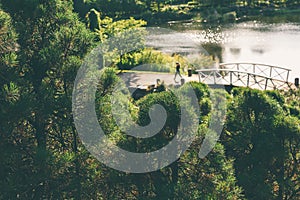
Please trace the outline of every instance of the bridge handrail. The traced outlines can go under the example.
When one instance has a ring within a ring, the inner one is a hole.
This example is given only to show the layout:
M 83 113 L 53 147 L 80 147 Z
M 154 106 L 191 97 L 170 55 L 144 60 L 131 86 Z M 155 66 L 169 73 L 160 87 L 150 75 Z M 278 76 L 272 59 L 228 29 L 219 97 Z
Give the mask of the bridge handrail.
M 223 72 L 221 71 L 226 72 L 233 72 L 246 74 L 259 77 L 263 78 L 270 79 L 286 83 L 287 81 L 282 80 L 272 77 L 258 74 L 245 71 L 237 70 L 227 69 L 223 69 L 217 68 L 219 69 L 213 68 L 215 69 L 205 69 L 197 70 L 195 71 L 199 73 L 198 74 L 201 72 Z
M 289 76 L 291 69 L 266 64 L 243 62 L 241 63 L 235 62 L 231 63 L 220 63 L 217 68 L 203 69 L 196 70 L 198 73 L 200 83 L 201 82 L 210 81 L 212 80 L 215 84 L 221 79 L 230 84 L 231 85 L 242 83 L 243 86 L 252 87 L 256 87 L 257 85 L 261 89 L 267 90 L 270 86 L 274 88 L 280 88 L 286 86 L 291 89 L 294 84 L 289 82 Z M 213 76 L 213 79 L 209 78 Z
M 214 71 L 219 72 L 223 71 L 224 72 L 233 72 L 242 73 L 246 74 L 253 75 L 260 77 L 271 79 L 273 79 L 272 77 L 268 76 L 266 76 L 262 75 L 249 72 L 245 71 L 236 70 L 226 69 L 203 69 L 201 70 L 196 70 L 196 72 L 212 72 Z
M 269 67 L 276 68 L 288 71 L 291 71 L 291 69 L 286 68 L 277 66 L 264 64 L 258 63 L 250 63 L 246 62 L 238 63 L 233 62 L 231 63 L 220 63 L 219 66 L 232 65 L 241 65 L 239 64 L 244 65 L 242 64 L 250 65 L 254 65 L 265 66 Z

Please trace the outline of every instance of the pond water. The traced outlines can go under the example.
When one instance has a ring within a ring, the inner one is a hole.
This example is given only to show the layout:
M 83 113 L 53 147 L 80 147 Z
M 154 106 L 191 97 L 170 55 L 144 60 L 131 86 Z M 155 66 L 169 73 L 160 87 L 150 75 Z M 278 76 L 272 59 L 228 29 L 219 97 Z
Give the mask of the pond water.
M 284 67 L 292 70 L 289 80 L 293 82 L 295 77 L 300 77 L 300 23 L 279 23 L 269 24 L 253 21 L 251 22 L 246 22 L 230 25 L 208 28 L 192 23 L 184 23 L 168 24 L 168 27 L 176 32 L 165 33 L 158 36 L 152 35 L 150 45 L 168 53 L 181 53 L 186 54 L 205 51 L 209 54 L 215 55 L 221 62 L 243 62 L 258 63 Z

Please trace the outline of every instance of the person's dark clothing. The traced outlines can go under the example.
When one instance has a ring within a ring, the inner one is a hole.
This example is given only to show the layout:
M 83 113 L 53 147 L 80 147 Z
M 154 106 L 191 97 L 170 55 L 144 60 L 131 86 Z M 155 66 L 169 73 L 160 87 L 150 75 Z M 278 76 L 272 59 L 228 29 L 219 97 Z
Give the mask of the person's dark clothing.
M 180 73 L 180 64 L 178 63 L 176 63 L 176 70 L 174 80 L 175 80 L 177 75 L 178 75 L 182 78 L 181 74 Z
M 180 65 L 178 63 L 176 66 L 176 71 L 179 72 L 180 70 Z

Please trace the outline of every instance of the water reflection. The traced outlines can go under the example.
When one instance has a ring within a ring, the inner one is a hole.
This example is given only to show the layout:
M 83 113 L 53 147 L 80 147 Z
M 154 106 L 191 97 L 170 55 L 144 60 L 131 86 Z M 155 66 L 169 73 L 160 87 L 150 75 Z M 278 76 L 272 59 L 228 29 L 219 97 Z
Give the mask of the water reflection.
M 160 28 L 151 28 L 147 29 L 148 33 L 146 37 L 146 45 L 155 49 L 171 55 L 175 54 L 188 55 L 193 54 L 197 55 L 202 54 L 207 54 L 207 52 L 202 48 L 200 43 L 199 40 L 195 34 L 190 34 L 192 33 L 187 34 L 180 32 L 174 31 L 170 29 Z
M 223 58 L 222 56 L 223 52 L 223 48 L 220 44 L 211 42 L 207 43 L 203 43 L 202 46 L 209 54 L 210 55 L 212 55 L 213 60 L 215 60 L 217 62 L 223 62 Z
M 239 55 L 241 52 L 241 48 L 237 48 L 233 47 L 234 48 L 229 48 L 231 54 L 236 55 L 234 56 L 239 56 Z
M 251 51 L 255 54 L 264 54 L 266 50 L 263 46 L 255 46 L 253 47 L 252 47 Z

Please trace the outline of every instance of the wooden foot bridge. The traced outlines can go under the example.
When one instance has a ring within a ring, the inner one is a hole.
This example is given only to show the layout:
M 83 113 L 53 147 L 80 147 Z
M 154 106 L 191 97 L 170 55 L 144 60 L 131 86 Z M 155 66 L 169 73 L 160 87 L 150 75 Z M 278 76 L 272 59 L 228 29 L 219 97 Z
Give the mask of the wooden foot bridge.
M 276 89 L 281 90 L 299 89 L 299 79 L 295 80 L 295 84 L 290 82 L 289 81 L 290 69 L 275 66 L 253 63 L 220 63 L 218 68 L 197 70 L 198 74 L 190 74 L 187 76 L 183 76 L 182 80 L 174 80 L 174 74 L 166 73 L 157 73 L 141 71 L 129 72 L 119 74 L 127 86 L 133 91 L 137 90 L 134 97 L 139 98 L 147 94 L 157 85 L 157 80 L 163 81 L 166 85 L 181 86 L 184 82 L 197 81 L 210 85 L 212 87 L 220 88 L 224 87 L 228 91 L 232 89 L 232 87 L 247 87 L 262 90 L 272 90 Z
M 220 63 L 218 68 L 212 69 L 205 69 L 197 70 L 199 78 L 199 81 L 205 83 L 209 85 L 240 86 L 245 87 L 249 87 L 254 89 L 267 90 L 272 90 L 276 89 L 283 90 L 293 89 L 296 88 L 294 83 L 289 82 L 290 69 L 262 64 L 252 63 Z

